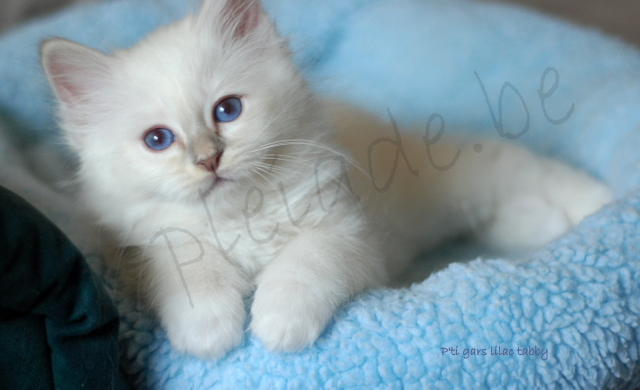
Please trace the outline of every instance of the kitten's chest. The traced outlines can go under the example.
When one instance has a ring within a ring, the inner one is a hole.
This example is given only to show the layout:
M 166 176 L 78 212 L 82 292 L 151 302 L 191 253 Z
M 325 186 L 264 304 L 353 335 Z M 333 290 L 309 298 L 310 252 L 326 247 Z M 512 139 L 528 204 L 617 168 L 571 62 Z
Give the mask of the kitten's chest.
M 286 244 L 296 233 L 294 228 L 282 217 L 281 210 L 260 210 L 236 209 L 230 215 L 226 215 L 219 218 L 207 216 L 206 225 L 202 233 L 210 246 L 250 274 L 254 274 L 274 259 Z
M 222 207 L 205 201 L 197 207 L 183 208 L 174 208 L 161 223 L 164 226 L 175 226 L 167 230 L 177 239 L 183 239 L 177 245 L 202 245 L 205 258 L 224 257 L 251 275 L 255 274 L 263 267 L 274 259 L 290 239 L 297 234 L 297 227 L 291 223 L 287 213 L 275 197 L 263 194 L 261 198 L 247 200 L 240 205 Z M 158 224 L 157 229 L 163 230 Z

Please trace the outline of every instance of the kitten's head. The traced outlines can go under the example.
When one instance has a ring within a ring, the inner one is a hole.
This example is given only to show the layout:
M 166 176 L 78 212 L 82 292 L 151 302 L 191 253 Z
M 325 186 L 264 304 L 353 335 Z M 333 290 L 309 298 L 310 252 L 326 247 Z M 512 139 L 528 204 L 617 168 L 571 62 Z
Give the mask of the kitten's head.
M 309 127 L 318 129 L 313 98 L 293 65 L 287 46 L 255 0 L 205 0 L 199 12 L 169 26 L 159 29 L 133 48 L 106 55 L 78 44 L 59 39 L 44 42 L 42 49 L 42 63 L 59 102 L 59 112 L 66 138 L 80 158 L 80 178 L 95 191 L 111 192 L 117 196 L 137 197 L 141 199 L 159 197 L 166 200 L 197 199 L 200 193 L 216 193 L 221 188 L 264 177 L 269 166 L 281 151 L 276 146 L 283 140 L 309 137 Z

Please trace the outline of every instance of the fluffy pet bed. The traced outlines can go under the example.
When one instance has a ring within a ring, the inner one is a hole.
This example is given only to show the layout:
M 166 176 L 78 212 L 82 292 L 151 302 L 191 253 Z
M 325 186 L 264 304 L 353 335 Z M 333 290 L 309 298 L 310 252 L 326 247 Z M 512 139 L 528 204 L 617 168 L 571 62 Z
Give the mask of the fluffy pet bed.
M 434 113 L 445 121 L 445 137 L 464 127 L 465 133 L 485 137 L 501 135 L 583 168 L 607 182 L 616 192 L 616 201 L 588 219 L 559 240 L 523 259 L 482 259 L 453 264 L 411 287 L 370 291 L 342 307 L 315 346 L 294 354 L 270 353 L 248 332 L 242 345 L 219 362 L 202 361 L 174 353 L 156 320 L 122 295 L 115 283 L 111 286 L 121 314 L 122 363 L 136 387 L 153 389 L 264 388 L 527 388 L 538 387 L 577 388 L 634 387 L 639 372 L 640 270 L 640 54 L 635 49 L 601 34 L 510 6 L 466 0 L 265 0 L 265 9 L 274 17 L 281 32 L 290 37 L 297 62 L 315 88 L 386 116 L 388 107 L 400 124 L 416 126 L 421 133 Z M 11 129 L 25 143 L 49 139 L 55 132 L 50 93 L 38 63 L 38 43 L 44 38 L 58 35 L 104 50 L 131 45 L 156 26 L 174 20 L 188 8 L 185 0 L 131 0 L 105 2 L 70 9 L 16 30 L 0 39 L 0 106 L 5 115 L 22 126 Z

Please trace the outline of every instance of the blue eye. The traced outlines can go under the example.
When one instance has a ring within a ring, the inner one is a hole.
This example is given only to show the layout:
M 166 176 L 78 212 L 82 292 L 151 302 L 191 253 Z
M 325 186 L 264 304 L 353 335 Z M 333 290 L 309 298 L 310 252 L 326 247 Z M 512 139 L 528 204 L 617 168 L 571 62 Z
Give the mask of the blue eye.
M 171 130 L 164 128 L 154 128 L 147 132 L 144 138 L 145 144 L 151 149 L 156 151 L 160 151 L 164 150 L 168 148 L 173 144 L 175 140 L 175 136 Z
M 240 115 L 242 111 L 242 101 L 237 97 L 229 97 L 222 100 L 215 106 L 214 111 L 214 117 L 217 122 L 231 122 L 237 119 Z

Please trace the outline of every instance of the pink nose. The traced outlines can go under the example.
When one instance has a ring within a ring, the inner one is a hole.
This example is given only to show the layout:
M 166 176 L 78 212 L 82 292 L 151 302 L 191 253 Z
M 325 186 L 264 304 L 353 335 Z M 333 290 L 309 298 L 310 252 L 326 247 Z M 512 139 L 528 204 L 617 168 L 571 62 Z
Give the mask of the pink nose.
M 202 160 L 197 163 L 197 164 L 205 169 L 210 172 L 215 173 L 219 166 L 222 155 L 222 152 L 219 152 L 214 155 L 208 158 Z

